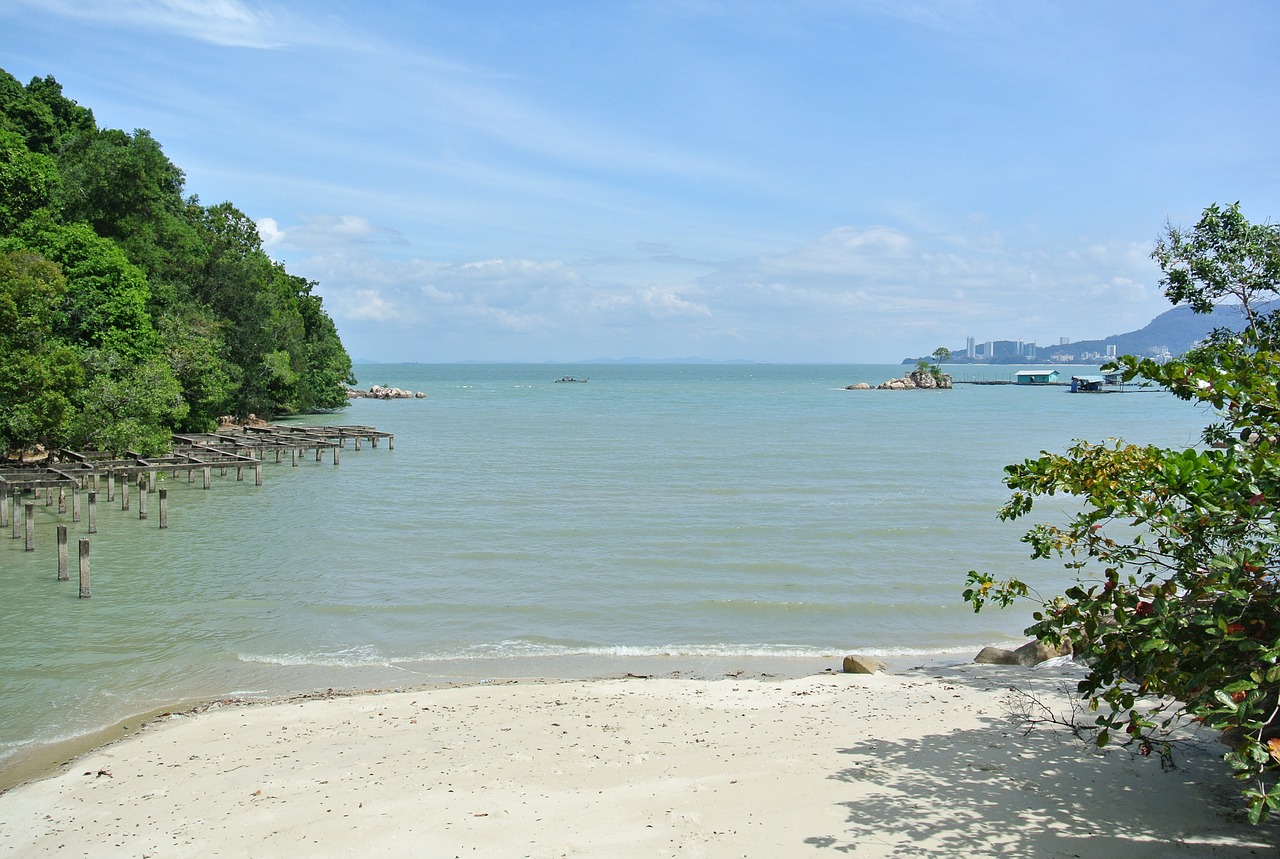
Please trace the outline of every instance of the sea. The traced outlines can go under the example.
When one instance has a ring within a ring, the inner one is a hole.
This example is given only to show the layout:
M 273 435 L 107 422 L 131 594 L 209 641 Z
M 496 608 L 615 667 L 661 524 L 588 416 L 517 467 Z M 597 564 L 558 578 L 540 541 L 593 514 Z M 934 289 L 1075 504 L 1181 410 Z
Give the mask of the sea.
M 71 582 L 56 582 L 55 527 L 68 523 L 73 547 L 88 527 L 37 503 L 35 552 L 0 530 L 0 771 L 58 743 L 126 724 L 141 715 L 202 701 L 542 676 L 706 675 L 836 670 L 851 651 L 906 662 L 969 661 L 982 645 L 1020 643 L 1032 605 L 974 613 L 960 598 L 969 569 L 1022 577 L 1048 596 L 1071 580 L 1058 562 L 1032 561 L 1020 537 L 1032 522 L 1065 520 L 1071 499 L 1045 498 L 1027 521 L 999 522 L 1005 466 L 1088 438 L 1193 447 L 1212 414 L 1161 391 L 1072 395 L 1065 388 L 962 383 L 1011 379 L 1015 367 L 948 367 L 960 382 L 950 391 L 846 390 L 854 382 L 876 384 L 906 371 L 896 365 L 624 364 L 358 364 L 359 387 L 381 384 L 423 392 L 425 398 L 353 401 L 341 412 L 288 419 L 290 425 L 358 424 L 394 434 L 394 445 L 346 447 L 337 466 L 329 456 L 264 464 L 263 486 L 214 473 L 211 489 L 168 474 L 169 528 L 105 502 L 98 504 L 98 533 L 91 536 L 91 598 L 79 599 L 73 550 Z

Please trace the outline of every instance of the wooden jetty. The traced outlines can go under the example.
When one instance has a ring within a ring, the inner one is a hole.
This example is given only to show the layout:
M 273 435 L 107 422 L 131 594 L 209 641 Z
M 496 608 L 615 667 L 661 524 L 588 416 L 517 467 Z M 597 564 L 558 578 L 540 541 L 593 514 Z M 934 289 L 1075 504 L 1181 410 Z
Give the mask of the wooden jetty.
M 327 450 L 335 466 L 340 465 L 340 452 L 350 439 L 358 451 L 366 439 L 375 449 L 384 438 L 389 449 L 394 449 L 394 435 L 368 426 L 300 426 L 266 425 L 229 428 L 213 433 L 174 435 L 169 453 L 146 457 L 131 452 L 120 458 L 96 451 L 57 450 L 42 464 L 0 465 L 0 527 L 12 526 L 12 538 L 25 537 L 25 550 L 34 551 L 34 507 L 43 492 L 44 506 L 53 507 L 56 492 L 57 514 L 66 514 L 68 492 L 71 500 L 71 522 L 81 522 L 80 490 L 88 491 L 88 534 L 97 533 L 97 498 L 105 482 L 106 502 L 115 501 L 118 480 L 121 510 L 130 510 L 130 484 L 136 483 L 138 491 L 138 517 L 148 519 L 148 494 L 156 492 L 156 473 L 169 472 L 177 478 L 185 469 L 188 483 L 194 483 L 196 471 L 201 472 L 203 489 L 211 489 L 213 468 L 223 475 L 235 467 L 237 480 L 243 480 L 245 469 L 253 469 L 255 485 L 262 486 L 262 466 L 270 451 L 278 464 L 287 453 L 294 467 L 311 450 L 319 463 Z M 81 596 L 88 597 L 88 540 L 81 539 L 80 548 L 82 569 Z M 66 530 L 59 525 L 59 580 L 66 580 Z M 159 528 L 168 528 L 167 490 L 158 490 Z M 24 501 L 29 492 L 32 500 Z

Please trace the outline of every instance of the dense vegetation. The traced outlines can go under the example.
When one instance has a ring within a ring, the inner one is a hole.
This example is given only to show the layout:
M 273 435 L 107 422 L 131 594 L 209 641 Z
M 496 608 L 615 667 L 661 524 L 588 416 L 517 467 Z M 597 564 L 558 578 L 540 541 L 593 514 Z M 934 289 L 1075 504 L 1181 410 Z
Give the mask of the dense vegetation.
M 1079 442 L 1064 454 L 1047 454 L 1006 468 L 1006 484 L 1014 491 L 1000 517 L 1011 520 L 1031 513 L 1034 497 L 1063 493 L 1080 499 L 1082 509 L 1064 525 L 1037 524 L 1023 538 L 1036 558 L 1063 557 L 1077 582 L 1062 595 L 1043 599 L 1021 580 L 996 581 L 988 575 L 971 571 L 966 598 L 978 609 L 989 600 L 1004 605 L 1028 596 L 1039 604 L 1028 633 L 1050 644 L 1068 643 L 1089 669 L 1078 690 L 1096 712 L 1099 745 L 1121 735 L 1144 753 L 1166 750 L 1164 728 L 1186 715 L 1222 733 L 1232 750 L 1224 757 L 1239 779 L 1253 821 L 1280 809 L 1280 544 L 1275 516 L 1280 499 L 1280 309 L 1280 226 L 1250 224 L 1236 207 L 1211 206 L 1192 230 L 1169 229 L 1152 254 L 1165 274 L 1161 284 L 1169 300 L 1206 314 L 1227 303 L 1240 308 L 1243 329 L 1218 328 L 1181 359 L 1163 365 L 1133 357 L 1120 358 L 1115 367 L 1129 380 L 1144 376 L 1180 398 L 1212 407 L 1217 420 L 1205 430 L 1203 449 L 1173 450 L 1114 441 L 1098 444 Z
M 263 416 L 338 408 L 346 404 L 343 384 L 352 381 L 350 360 L 311 282 L 291 274 L 265 254 L 254 222 L 228 202 L 206 207 L 194 196 L 184 197 L 184 176 L 146 130 L 99 129 L 90 110 L 65 97 L 54 78 L 34 79 L 25 86 L 0 69 L 0 453 L 12 457 L 39 446 L 154 453 L 167 447 L 172 431 L 210 431 L 220 415 Z

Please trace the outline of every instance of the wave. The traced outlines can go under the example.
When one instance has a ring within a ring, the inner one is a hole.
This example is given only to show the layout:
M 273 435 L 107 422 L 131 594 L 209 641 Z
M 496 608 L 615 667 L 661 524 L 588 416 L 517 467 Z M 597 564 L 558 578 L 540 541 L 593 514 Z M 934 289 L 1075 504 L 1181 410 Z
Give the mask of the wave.
M 619 659 L 637 658 L 838 659 L 853 652 L 881 658 L 942 658 L 975 653 L 973 644 L 925 648 L 888 646 L 817 647 L 809 645 L 758 643 L 678 643 L 662 645 L 605 645 L 562 643 L 519 639 L 468 645 L 435 652 L 410 655 L 393 655 L 382 653 L 368 645 L 333 651 L 269 654 L 237 654 L 237 659 L 244 662 L 294 667 L 298 666 L 407 669 L 409 665 L 466 661 L 529 659 L 584 658 Z M 1022 642 L 1001 642 L 1000 646 L 1014 646 Z

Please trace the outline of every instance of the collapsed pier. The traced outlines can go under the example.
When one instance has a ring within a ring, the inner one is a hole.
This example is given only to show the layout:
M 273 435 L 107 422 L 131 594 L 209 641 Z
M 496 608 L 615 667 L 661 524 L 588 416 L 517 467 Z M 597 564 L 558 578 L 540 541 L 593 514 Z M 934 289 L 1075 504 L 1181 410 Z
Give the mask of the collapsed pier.
M 137 484 L 138 518 L 148 519 L 148 496 L 156 491 L 157 473 L 170 472 L 175 479 L 184 471 L 190 484 L 200 472 L 203 489 L 211 489 L 214 469 L 223 477 L 234 467 L 237 480 L 245 480 L 246 470 L 251 469 L 256 487 L 263 485 L 263 464 L 271 457 L 280 464 L 287 456 L 294 467 L 313 450 L 316 463 L 322 461 L 327 451 L 336 467 L 349 439 L 358 452 L 366 440 L 374 449 L 385 439 L 388 449 L 394 449 L 394 435 L 369 426 L 294 426 L 270 425 L 227 428 L 217 432 L 173 435 L 170 452 L 152 457 L 128 452 L 122 458 L 102 452 L 59 449 L 41 464 L 0 465 L 0 528 L 12 527 L 12 539 L 25 538 L 25 550 L 35 550 L 34 509 L 43 492 L 45 507 L 53 508 L 56 499 L 58 515 L 68 514 L 68 495 L 71 522 L 81 522 L 80 492 L 87 492 L 88 534 L 97 533 L 97 499 L 105 489 L 107 502 L 115 502 L 118 486 L 122 511 L 130 509 L 131 486 Z M 58 524 L 59 580 L 67 579 L 67 526 Z M 88 597 L 88 539 L 81 539 L 81 597 Z M 159 528 L 168 528 L 167 490 L 158 489 Z

